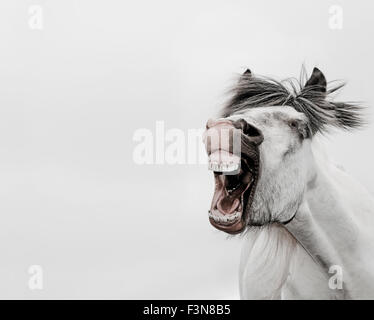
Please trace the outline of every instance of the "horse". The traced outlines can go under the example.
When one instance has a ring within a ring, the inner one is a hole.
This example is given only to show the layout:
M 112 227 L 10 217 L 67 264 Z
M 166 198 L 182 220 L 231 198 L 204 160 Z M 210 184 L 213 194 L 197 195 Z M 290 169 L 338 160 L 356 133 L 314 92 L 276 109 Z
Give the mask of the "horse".
M 363 108 L 359 103 L 336 102 L 333 94 L 343 87 L 344 83 L 328 85 L 325 76 L 318 68 L 314 68 L 309 78 L 304 69 L 304 80 L 287 79 L 282 81 L 255 75 L 248 68 L 239 78 L 231 91 L 231 95 L 218 117 L 208 120 L 204 136 L 209 168 L 214 173 L 215 189 L 209 213 L 209 221 L 215 228 L 232 235 L 240 235 L 243 242 L 239 270 L 239 290 L 241 299 L 374 299 L 374 199 L 368 191 L 329 158 L 328 153 L 321 142 L 321 138 L 334 129 L 353 130 L 365 124 Z

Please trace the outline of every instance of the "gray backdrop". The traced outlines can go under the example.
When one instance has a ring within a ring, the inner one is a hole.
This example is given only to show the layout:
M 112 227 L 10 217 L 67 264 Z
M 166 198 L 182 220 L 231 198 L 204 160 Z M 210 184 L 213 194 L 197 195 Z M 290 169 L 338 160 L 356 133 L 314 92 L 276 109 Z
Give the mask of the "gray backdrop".
M 370 122 L 374 103 L 373 76 L 373 4 L 368 1 L 178 1 L 16 0 L 2 0 L 0 7 L 0 298 L 238 298 L 237 272 L 240 252 L 240 239 L 229 238 L 209 225 L 207 214 L 213 192 L 213 178 L 204 165 L 139 165 L 133 162 L 133 134 L 138 127 L 155 131 L 155 120 L 164 120 L 166 129 L 177 128 L 184 130 L 203 127 L 207 119 L 215 114 L 225 99 L 224 93 L 239 73 L 250 67 L 253 72 L 279 78 L 298 76 L 303 62 L 309 71 L 317 65 L 329 79 L 347 79 L 348 85 L 338 98 L 363 101 L 369 106 L 367 113 Z M 374 188 L 371 170 L 374 157 L 372 150 L 373 125 L 353 134 L 341 133 L 329 137 L 331 154 L 372 192 Z M 43 290 L 30 290 L 28 267 L 39 264 L 43 271 Z M 343 11 L 343 24 L 336 27 L 333 5 L 339 5 Z

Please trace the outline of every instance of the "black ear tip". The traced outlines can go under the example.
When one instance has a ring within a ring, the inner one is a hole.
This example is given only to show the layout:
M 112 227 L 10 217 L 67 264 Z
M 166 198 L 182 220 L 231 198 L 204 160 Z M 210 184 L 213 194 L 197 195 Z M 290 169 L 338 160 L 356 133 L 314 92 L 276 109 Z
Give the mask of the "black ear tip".
M 313 73 L 318 72 L 322 73 L 320 69 L 316 67 L 313 68 Z
M 312 74 L 324 77 L 323 73 L 322 72 L 319 68 L 315 67 L 314 68 Z
M 244 71 L 243 75 L 251 75 L 252 74 L 250 70 L 250 69 L 247 68 L 245 72 Z
M 314 67 L 313 71 L 312 75 L 313 74 L 324 79 L 325 79 L 325 77 L 323 73 L 319 68 L 315 67 Z

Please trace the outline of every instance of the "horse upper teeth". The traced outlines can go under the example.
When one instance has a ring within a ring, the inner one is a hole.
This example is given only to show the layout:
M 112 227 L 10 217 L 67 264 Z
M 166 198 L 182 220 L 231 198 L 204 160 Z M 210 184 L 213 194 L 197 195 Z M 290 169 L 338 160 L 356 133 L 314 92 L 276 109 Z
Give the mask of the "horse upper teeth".
M 236 163 L 225 163 L 209 162 L 208 167 L 210 170 L 220 172 L 230 172 L 235 171 L 239 169 L 239 165 Z

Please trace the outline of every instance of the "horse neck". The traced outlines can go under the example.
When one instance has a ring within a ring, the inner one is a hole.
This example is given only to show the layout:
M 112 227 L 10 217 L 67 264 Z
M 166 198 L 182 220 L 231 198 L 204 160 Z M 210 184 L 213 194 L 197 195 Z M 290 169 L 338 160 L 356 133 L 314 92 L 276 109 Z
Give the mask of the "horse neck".
M 368 263 L 358 266 L 359 262 L 364 259 L 365 253 L 374 249 L 372 231 L 374 227 L 374 201 L 370 194 L 357 182 L 320 152 L 320 149 L 315 149 L 314 156 L 313 178 L 307 185 L 304 199 L 293 221 L 288 224 L 287 228 L 300 244 L 323 269 L 328 272 L 330 267 L 337 265 L 343 267 L 348 283 L 350 275 L 354 278 L 353 273 L 357 272 L 357 268 L 363 268 L 368 267 Z
M 371 254 L 374 250 L 374 238 L 372 230 L 374 229 L 374 201 L 367 191 L 353 179 L 326 157 L 320 149 L 313 147 L 313 154 L 314 158 L 311 179 L 307 185 L 305 195 L 301 205 L 294 219 L 286 225 L 274 224 L 258 229 L 250 229 L 245 235 L 246 240 L 243 246 L 240 271 L 241 296 L 245 298 L 279 298 L 283 287 L 291 270 L 300 269 L 302 257 L 312 257 L 308 261 L 314 262 L 318 269 L 327 274 L 327 280 L 330 276 L 330 267 L 338 265 L 344 270 L 344 297 L 361 298 L 372 297 L 373 288 L 369 285 L 374 282 L 374 259 L 371 259 Z M 313 276 L 302 274 L 307 278 Z M 327 287 L 325 281 L 322 286 Z

